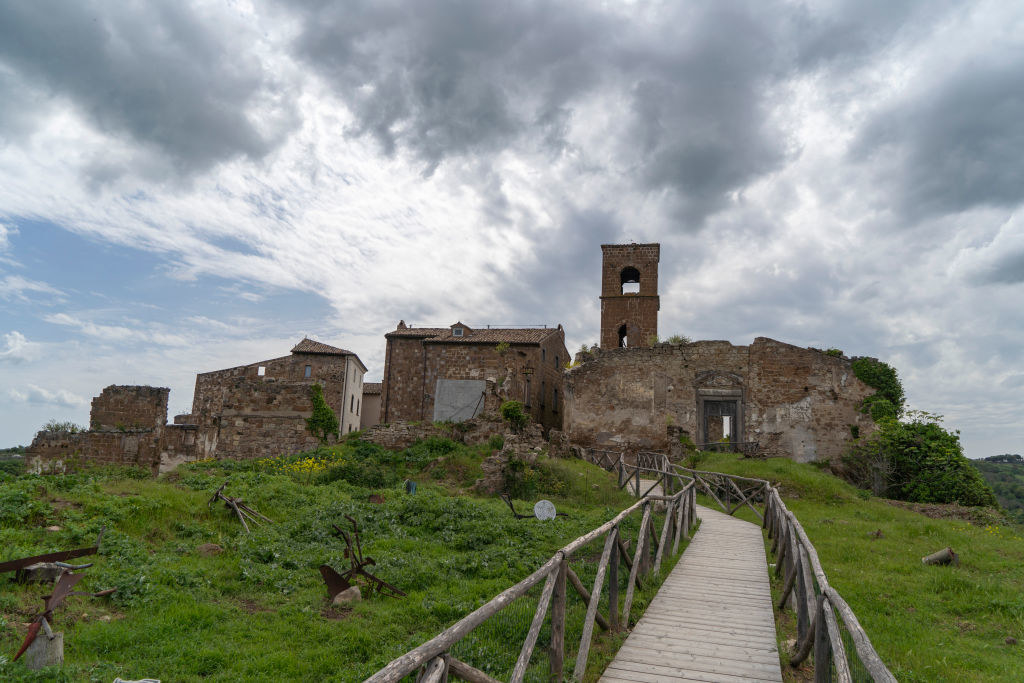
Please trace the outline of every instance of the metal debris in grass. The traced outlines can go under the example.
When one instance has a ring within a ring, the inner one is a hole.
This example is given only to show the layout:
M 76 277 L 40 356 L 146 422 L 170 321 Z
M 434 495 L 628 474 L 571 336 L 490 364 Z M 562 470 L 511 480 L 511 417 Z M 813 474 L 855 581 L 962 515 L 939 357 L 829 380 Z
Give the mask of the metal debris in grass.
M 327 564 L 320 565 L 319 569 L 326 585 L 329 600 L 333 601 L 337 595 L 351 587 L 356 577 L 361 576 L 366 583 L 371 593 L 375 591 L 379 594 L 385 594 L 391 597 L 405 597 L 407 593 L 367 571 L 366 567 L 375 566 L 377 562 L 371 557 L 364 557 L 362 553 L 358 524 L 355 519 L 346 514 L 345 517 L 353 527 L 352 536 L 336 525 L 332 525 L 335 530 L 335 536 L 343 539 L 347 545 L 344 556 L 350 560 L 350 568 L 345 572 L 340 574 Z
M 259 524 L 263 522 L 273 523 L 273 521 L 247 505 L 245 503 L 243 499 L 226 496 L 222 493 L 228 483 L 227 480 L 214 494 L 208 502 L 208 507 L 212 505 L 218 499 L 224 502 L 226 507 L 235 512 L 247 533 L 250 531 L 247 519 L 255 524 Z
M 21 647 L 13 659 L 15 661 L 25 652 L 36 638 L 41 630 L 45 631 L 48 638 L 55 638 L 47 619 L 53 620 L 53 610 L 60 606 L 66 598 L 76 595 L 95 597 L 101 597 L 109 595 L 115 592 L 116 588 L 109 589 L 97 592 L 73 591 L 74 586 L 84 578 L 84 574 L 75 574 L 68 570 L 64 570 L 57 582 L 52 594 L 43 597 L 44 603 L 44 609 L 34 619 L 28 630 L 26 637 Z
M 509 507 L 513 515 L 517 519 L 523 519 L 536 518 L 544 521 L 552 519 L 557 516 L 569 517 L 568 513 L 560 512 L 555 512 L 555 506 L 549 501 L 545 500 L 541 500 L 536 503 L 534 507 L 534 514 L 521 514 L 516 511 L 510 496 L 506 493 L 502 493 L 501 498 Z
M 33 565 L 43 563 L 56 563 L 60 565 L 68 560 L 98 553 L 99 547 L 106 527 L 100 530 L 95 546 L 90 547 L 68 550 L 16 559 L 0 563 L 0 573 L 23 570 Z M 85 565 L 77 567 L 70 565 L 63 565 L 63 569 L 80 569 L 92 565 Z

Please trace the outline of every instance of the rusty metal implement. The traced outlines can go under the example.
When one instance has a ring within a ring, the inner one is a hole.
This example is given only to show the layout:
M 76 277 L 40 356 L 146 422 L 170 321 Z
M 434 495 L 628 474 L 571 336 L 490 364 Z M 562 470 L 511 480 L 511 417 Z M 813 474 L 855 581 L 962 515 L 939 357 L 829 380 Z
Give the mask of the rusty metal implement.
M 94 593 L 71 590 L 84 578 L 84 574 L 74 574 L 66 569 L 58 579 L 52 594 L 43 597 L 44 603 L 44 610 L 36 616 L 29 628 L 24 642 L 12 661 L 16 661 L 28 648 L 36 638 L 42 628 L 49 630 L 48 619 L 53 619 L 53 610 L 60 606 L 66 598 L 76 595 L 81 595 L 95 597 L 100 597 L 112 594 L 116 589 L 109 589 Z
M 0 573 L 19 570 L 37 563 L 48 562 L 60 562 L 74 558 L 96 554 L 98 551 L 105 529 L 105 527 L 100 530 L 95 546 L 84 548 L 55 552 L 12 560 L 0 563 Z
M 345 517 L 353 527 L 352 536 L 336 525 L 332 525 L 335 530 L 335 536 L 343 539 L 347 546 L 344 554 L 350 561 L 350 569 L 340 574 L 327 564 L 320 565 L 319 569 L 327 587 L 329 599 L 333 600 L 338 594 L 352 586 L 353 579 L 359 574 L 367 583 L 369 591 L 388 595 L 392 597 L 405 597 L 406 593 L 389 583 L 375 576 L 365 569 L 377 563 L 372 557 L 363 557 L 362 552 L 358 525 L 355 519 L 346 514 Z
M 226 496 L 222 493 L 228 482 L 226 481 L 213 495 L 208 503 L 208 507 L 218 500 L 224 501 L 226 507 L 234 511 L 247 532 L 250 531 L 247 519 L 255 524 L 260 524 L 261 520 L 268 523 L 273 523 L 273 521 L 245 504 L 241 498 L 234 498 Z

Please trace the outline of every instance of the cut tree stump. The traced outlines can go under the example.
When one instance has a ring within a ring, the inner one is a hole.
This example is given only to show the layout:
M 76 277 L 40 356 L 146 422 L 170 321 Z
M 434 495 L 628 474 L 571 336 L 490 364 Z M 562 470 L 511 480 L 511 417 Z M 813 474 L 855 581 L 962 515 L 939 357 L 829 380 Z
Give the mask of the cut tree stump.
M 922 558 L 922 563 L 926 565 L 948 565 L 959 566 L 959 557 L 950 546 L 944 549 Z

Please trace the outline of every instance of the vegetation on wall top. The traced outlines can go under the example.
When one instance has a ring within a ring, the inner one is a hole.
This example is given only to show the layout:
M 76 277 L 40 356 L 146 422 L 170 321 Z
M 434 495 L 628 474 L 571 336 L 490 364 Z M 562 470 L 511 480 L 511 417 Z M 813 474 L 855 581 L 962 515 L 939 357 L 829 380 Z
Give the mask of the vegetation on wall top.
M 897 373 L 894 368 L 886 363 L 870 357 L 859 357 L 852 360 L 852 366 L 855 376 L 870 387 L 876 389 L 876 393 L 866 398 L 862 405 L 862 410 L 870 415 L 877 422 L 885 418 L 899 418 L 903 414 L 905 402 L 905 394 Z

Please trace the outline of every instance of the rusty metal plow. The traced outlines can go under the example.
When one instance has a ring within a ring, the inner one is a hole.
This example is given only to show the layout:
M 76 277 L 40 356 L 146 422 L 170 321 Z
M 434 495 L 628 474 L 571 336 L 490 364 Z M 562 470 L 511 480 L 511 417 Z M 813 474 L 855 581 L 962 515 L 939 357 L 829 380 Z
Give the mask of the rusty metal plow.
M 273 521 L 252 508 L 245 504 L 243 499 L 226 496 L 222 493 L 228 482 L 225 482 L 214 494 L 208 502 L 208 507 L 218 500 L 224 501 L 226 507 L 234 511 L 248 534 L 250 530 L 247 519 L 255 524 L 261 524 L 262 522 L 273 523 Z
M 345 518 L 350 522 L 353 528 L 351 536 L 345 531 L 336 525 L 332 525 L 335 530 L 335 536 L 344 540 L 347 547 L 343 555 L 350 560 L 350 569 L 340 574 L 327 564 L 320 565 L 319 569 L 327 587 L 329 597 L 332 601 L 340 593 L 351 587 L 356 576 L 361 576 L 366 582 L 370 592 L 375 591 L 379 594 L 385 594 L 391 597 L 405 597 L 407 593 L 367 571 L 366 567 L 375 566 L 377 562 L 371 557 L 364 557 L 362 553 L 358 525 L 355 519 L 346 514 Z
M 84 574 L 75 574 L 66 569 L 58 579 L 52 594 L 44 597 L 44 609 L 35 618 L 29 628 L 24 641 L 21 647 L 13 659 L 15 661 L 26 651 L 36 638 L 41 630 L 45 631 L 48 636 L 53 637 L 48 620 L 53 618 L 53 610 L 60 606 L 67 597 L 78 595 L 97 597 L 107 596 L 115 592 L 116 588 L 109 589 L 97 592 L 77 591 L 72 590 L 79 581 L 84 578 Z

